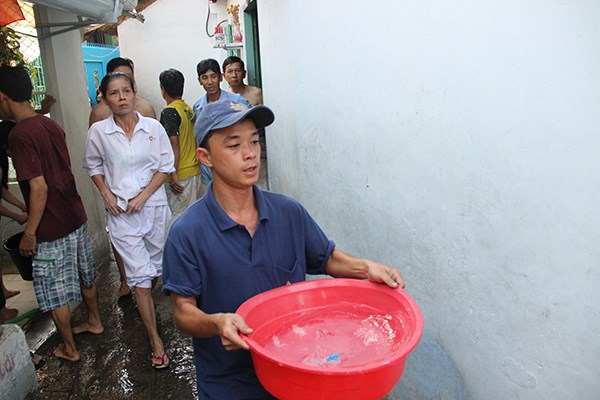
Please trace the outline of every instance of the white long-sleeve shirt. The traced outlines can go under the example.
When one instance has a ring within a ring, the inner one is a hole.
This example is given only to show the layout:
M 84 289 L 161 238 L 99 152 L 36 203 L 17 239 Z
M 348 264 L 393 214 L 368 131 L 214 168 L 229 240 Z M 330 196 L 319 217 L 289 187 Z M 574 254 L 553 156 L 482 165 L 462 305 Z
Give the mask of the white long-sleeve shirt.
M 97 175 L 103 175 L 107 186 L 117 198 L 118 205 L 122 210 L 126 210 L 128 201 L 140 193 L 150 182 L 156 172 L 170 173 L 174 171 L 174 156 L 169 139 L 162 125 L 156 120 L 144 117 L 137 113 L 139 120 L 135 128 L 130 142 L 121 128 L 117 126 L 112 116 L 104 120 L 94 123 L 88 131 L 83 162 L 83 167 L 90 177 Z M 161 185 L 146 202 L 147 207 L 168 204 L 164 185 Z

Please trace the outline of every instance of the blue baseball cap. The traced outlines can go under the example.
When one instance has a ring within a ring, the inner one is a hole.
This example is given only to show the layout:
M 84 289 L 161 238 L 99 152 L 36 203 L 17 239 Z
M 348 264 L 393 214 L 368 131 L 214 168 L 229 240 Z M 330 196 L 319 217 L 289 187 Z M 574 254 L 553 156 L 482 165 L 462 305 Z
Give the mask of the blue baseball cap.
M 197 117 L 194 128 L 194 134 L 198 145 L 200 145 L 206 136 L 212 131 L 229 127 L 247 118 L 252 119 L 255 124 L 257 129 L 263 128 L 273 123 L 275 117 L 272 111 L 266 106 L 259 105 L 249 108 L 242 104 L 227 100 L 222 100 L 210 103 L 203 108 Z

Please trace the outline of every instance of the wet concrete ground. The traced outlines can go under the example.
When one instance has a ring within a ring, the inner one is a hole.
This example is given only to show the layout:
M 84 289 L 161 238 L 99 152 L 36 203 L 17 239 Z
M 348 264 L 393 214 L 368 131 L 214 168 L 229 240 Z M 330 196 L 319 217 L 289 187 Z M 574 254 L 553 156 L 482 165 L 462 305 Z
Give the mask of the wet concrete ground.
M 82 358 L 77 362 L 64 361 L 52 356 L 52 350 L 61 342 L 58 333 L 54 332 L 36 351 L 46 358 L 45 365 L 37 371 L 40 382 L 35 391 L 28 396 L 26 400 L 46 399 L 55 400 L 88 399 L 171 399 L 185 400 L 197 398 L 191 338 L 182 335 L 174 326 L 171 317 L 169 298 L 161 293 L 162 282 L 152 291 L 156 306 L 158 329 L 171 360 L 170 368 L 157 371 L 151 368 L 150 356 L 151 352 L 146 332 L 135 306 L 135 299 L 133 295 L 117 300 L 119 281 L 116 263 L 110 262 L 99 267 L 97 281 L 100 297 L 100 309 L 105 331 L 101 336 L 86 333 L 75 336 L 77 346 Z M 82 305 L 73 312 L 72 326 L 85 321 L 85 307 Z M 53 327 L 48 321 L 49 315 L 45 314 L 46 321 L 37 321 L 36 325 Z
M 168 369 L 157 371 L 151 368 L 151 352 L 146 332 L 136 308 L 133 294 L 117 301 L 119 278 L 116 264 L 112 262 L 99 266 L 97 280 L 100 297 L 100 310 L 105 330 L 100 336 L 86 333 L 75 336 L 75 340 L 82 359 L 77 362 L 64 361 L 53 356 L 52 351 L 61 341 L 48 312 L 30 323 L 26 335 L 29 346 L 45 358 L 45 365 L 37 371 L 40 383 L 25 400 L 70 400 L 79 399 L 84 400 L 157 399 L 196 400 L 197 396 L 191 338 L 183 335 L 175 328 L 171 318 L 170 299 L 161 292 L 162 284 L 161 280 L 153 292 L 156 308 L 158 329 L 172 363 Z M 72 314 L 72 326 L 84 322 L 86 317 L 85 308 L 82 304 Z M 381 400 L 399 399 L 397 395 L 390 393 Z M 403 396 L 404 400 L 420 399 L 418 396 Z

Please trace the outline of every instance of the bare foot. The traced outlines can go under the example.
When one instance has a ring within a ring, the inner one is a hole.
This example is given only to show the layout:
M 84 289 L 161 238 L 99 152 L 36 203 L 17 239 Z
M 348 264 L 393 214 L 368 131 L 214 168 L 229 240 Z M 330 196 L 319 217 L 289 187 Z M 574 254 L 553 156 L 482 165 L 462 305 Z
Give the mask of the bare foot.
M 16 309 L 12 309 L 5 307 L 3 307 L 0 311 L 0 324 L 13 319 L 16 318 L 19 313 L 20 312 Z
M 45 365 L 45 361 L 44 357 L 36 353 L 31 352 L 31 359 L 33 363 L 36 370 L 41 368 Z
M 118 298 L 121 298 L 127 296 L 131 294 L 131 291 L 129 287 L 126 283 L 122 283 L 120 288 L 118 292 Z
M 80 357 L 79 353 L 75 352 L 76 353 L 71 353 L 67 352 L 66 348 L 64 343 L 60 343 L 53 351 L 53 355 L 57 357 L 57 358 L 61 358 L 72 362 L 79 361 Z
M 72 330 L 73 334 L 88 333 L 90 333 L 98 335 L 103 333 L 104 329 L 102 325 L 91 325 L 87 322 L 85 322 L 77 326 L 72 327 Z
M 21 293 L 19 292 L 21 291 L 14 291 L 7 289 L 4 291 L 4 295 L 5 299 L 7 299 L 15 296 Z

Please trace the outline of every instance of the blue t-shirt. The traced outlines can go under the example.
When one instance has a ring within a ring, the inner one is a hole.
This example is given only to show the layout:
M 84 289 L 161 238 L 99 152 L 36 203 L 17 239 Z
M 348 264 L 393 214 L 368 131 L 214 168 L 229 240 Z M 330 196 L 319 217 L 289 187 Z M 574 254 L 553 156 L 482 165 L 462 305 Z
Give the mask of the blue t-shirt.
M 224 100 L 228 100 L 232 101 L 236 103 L 242 104 L 249 108 L 252 107 L 248 100 L 244 97 L 239 94 L 227 91 L 221 90 L 220 96 L 218 101 Z M 196 117 L 198 116 L 203 107 L 205 107 L 208 103 L 208 96 L 204 95 L 195 102 L 192 107 L 194 111 Z
M 249 108 L 252 107 L 248 100 L 244 97 L 238 94 L 222 90 L 218 101 L 224 100 L 228 100 L 232 101 L 236 103 L 242 104 Z M 196 122 L 196 119 L 203 107 L 205 107 L 208 103 L 208 96 L 204 95 L 196 101 L 192 107 L 194 111 L 194 116 L 193 121 Z M 204 184 L 208 184 L 212 179 L 212 172 L 209 167 L 208 167 L 201 163 L 201 182 Z
M 207 313 L 234 312 L 247 299 L 270 289 L 305 280 L 305 274 L 324 274 L 324 267 L 335 247 L 308 213 L 298 202 L 285 196 L 264 191 L 254 185 L 254 197 L 259 213 L 257 228 L 253 236 L 241 225 L 232 220 L 217 203 L 210 184 L 205 196 L 189 207 L 173 225 L 168 236 L 163 255 L 163 289 L 166 294 L 172 292 L 187 297 L 196 297 L 198 307 Z M 262 387 L 255 375 L 250 353 L 244 350 L 228 351 L 223 348 L 219 336 L 203 339 L 193 338 L 199 399 L 259 399 L 272 398 Z

